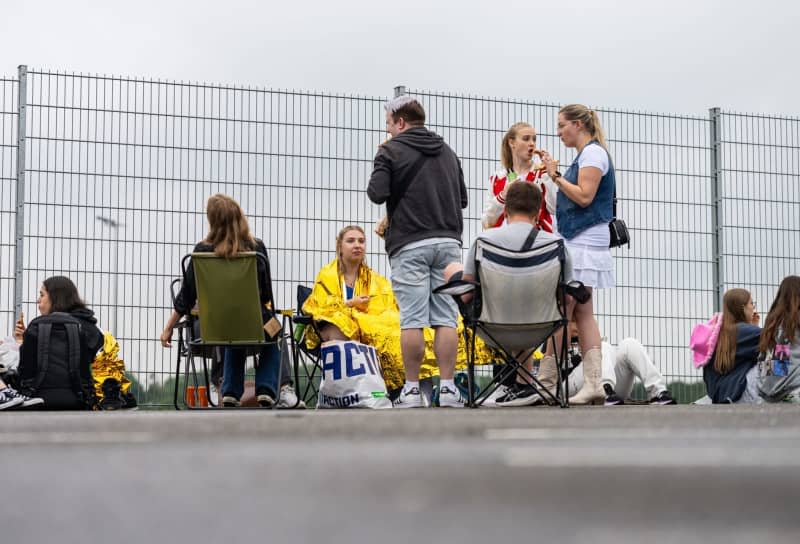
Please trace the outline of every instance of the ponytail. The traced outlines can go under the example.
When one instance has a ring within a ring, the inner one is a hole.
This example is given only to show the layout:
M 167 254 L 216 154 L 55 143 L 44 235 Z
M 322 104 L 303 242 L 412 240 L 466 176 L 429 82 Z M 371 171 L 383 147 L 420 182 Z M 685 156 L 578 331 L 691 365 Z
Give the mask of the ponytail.
M 598 116 L 596 112 L 586 106 L 579 104 L 572 104 L 562 107 L 559 112 L 569 121 L 580 121 L 585 129 L 589 134 L 592 139 L 597 141 L 601 146 L 607 150 L 608 148 L 604 132 Z

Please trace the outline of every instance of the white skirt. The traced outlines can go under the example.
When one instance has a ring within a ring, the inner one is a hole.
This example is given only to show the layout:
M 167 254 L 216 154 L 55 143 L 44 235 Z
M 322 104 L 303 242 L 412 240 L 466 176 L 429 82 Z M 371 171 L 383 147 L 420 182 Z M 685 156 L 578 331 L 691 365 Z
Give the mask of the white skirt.
M 564 240 L 570 255 L 573 269 L 573 279 L 583 282 L 587 287 L 591 287 L 596 289 L 613 288 L 615 285 L 613 257 L 608 246 L 610 236 L 607 224 L 599 224 L 588 229 L 570 240 Z

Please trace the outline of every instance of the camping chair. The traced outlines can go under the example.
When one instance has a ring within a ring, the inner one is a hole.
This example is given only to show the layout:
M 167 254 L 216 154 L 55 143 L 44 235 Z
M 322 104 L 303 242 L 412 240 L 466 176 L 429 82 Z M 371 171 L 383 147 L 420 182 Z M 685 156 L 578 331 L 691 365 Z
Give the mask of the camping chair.
M 298 285 L 297 290 L 297 310 L 289 324 L 290 336 L 292 344 L 292 350 L 294 365 L 294 370 L 298 396 L 308 404 L 318 395 L 318 383 L 321 378 L 321 353 L 319 345 L 313 349 L 307 348 L 306 339 L 308 330 L 314 330 L 319 338 L 319 331 L 312 317 L 303 313 L 302 308 L 312 289 L 306 286 Z M 300 385 L 300 377 L 301 370 L 306 383 L 301 394 Z
M 434 292 L 454 296 L 463 315 L 467 345 L 468 383 L 468 406 L 474 408 L 483 403 L 497 388 L 505 378 L 514 373 L 524 374 L 546 403 L 567 406 L 563 380 L 567 349 L 566 335 L 562 335 L 561 346 L 556 346 L 554 334 L 568 324 L 565 315 L 566 297 L 563 271 L 566 255 L 563 239 L 556 240 L 532 249 L 509 250 L 478 237 L 476 241 L 475 268 L 477 281 L 455 280 L 437 288 Z M 546 344 L 548 340 L 552 341 L 558 372 L 558 381 L 556 395 L 545 389 L 536 377 L 530 373 L 517 361 L 518 357 Z M 476 395 L 475 390 L 475 333 L 490 346 L 497 349 L 505 360 L 505 370 L 499 373 Z M 473 291 L 473 297 L 469 303 L 462 302 L 459 295 Z
M 269 262 L 266 256 L 257 252 L 243 252 L 232 258 L 219 257 L 212 253 L 194 253 L 184 256 L 181 262 L 184 281 L 187 277 L 187 262 L 193 267 L 199 312 L 199 336 L 193 333 L 187 335 L 186 341 L 181 339 L 183 330 L 179 329 L 179 338 L 185 346 L 186 363 L 184 373 L 184 400 L 191 373 L 195 384 L 198 384 L 195 356 L 209 353 L 215 348 L 246 348 L 248 356 L 254 356 L 258 365 L 258 355 L 264 345 L 283 341 L 283 326 L 274 341 L 265 340 L 258 280 L 258 262 L 262 263 L 265 270 L 267 282 L 271 282 Z M 179 410 L 180 348 L 176 366 L 176 378 L 174 404 Z M 204 382 L 209 385 L 207 367 L 203 356 Z M 274 407 L 278 404 L 280 392 L 278 388 L 276 401 Z M 278 385 L 282 378 L 278 371 Z M 268 301 L 273 307 L 275 301 Z M 185 330 L 191 330 L 187 324 Z

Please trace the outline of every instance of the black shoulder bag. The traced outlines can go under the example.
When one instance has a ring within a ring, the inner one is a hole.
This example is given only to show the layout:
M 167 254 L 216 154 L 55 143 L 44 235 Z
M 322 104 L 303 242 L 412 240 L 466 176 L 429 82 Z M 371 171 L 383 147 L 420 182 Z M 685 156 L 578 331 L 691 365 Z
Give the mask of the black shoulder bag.
M 610 232 L 610 248 L 619 247 L 627 244 L 629 250 L 630 248 L 630 238 L 628 229 L 624 220 L 617 218 L 617 203 L 616 188 L 615 188 L 613 200 L 613 218 L 608 224 Z

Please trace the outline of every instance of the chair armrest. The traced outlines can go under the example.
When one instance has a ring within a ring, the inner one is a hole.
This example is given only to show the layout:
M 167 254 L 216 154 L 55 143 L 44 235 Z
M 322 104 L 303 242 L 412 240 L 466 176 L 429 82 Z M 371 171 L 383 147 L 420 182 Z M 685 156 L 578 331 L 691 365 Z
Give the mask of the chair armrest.
M 294 324 L 303 325 L 311 325 L 313 322 L 313 317 L 304 315 L 299 315 L 297 316 L 293 316 L 292 320 Z
M 566 294 L 572 296 L 578 304 L 583 304 L 589 301 L 591 297 L 591 293 L 582 282 L 575 280 L 570 282 L 560 285 L 564 290 Z
M 433 290 L 434 294 L 442 294 L 446 295 L 457 296 L 472 292 L 478 287 L 480 286 L 479 282 L 460 279 L 453 280 Z

